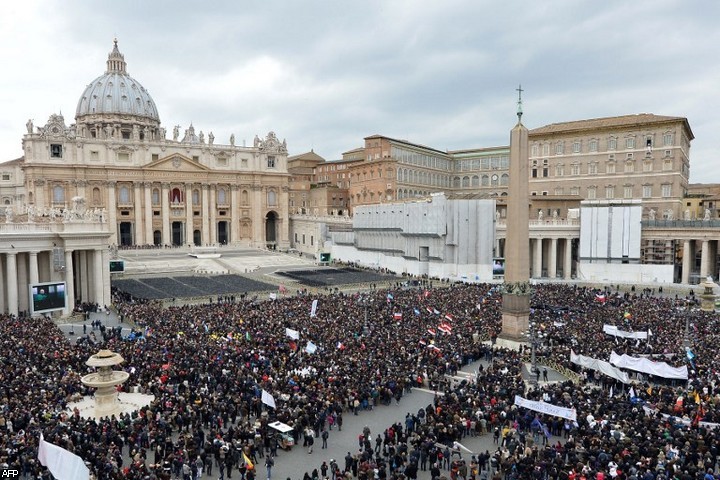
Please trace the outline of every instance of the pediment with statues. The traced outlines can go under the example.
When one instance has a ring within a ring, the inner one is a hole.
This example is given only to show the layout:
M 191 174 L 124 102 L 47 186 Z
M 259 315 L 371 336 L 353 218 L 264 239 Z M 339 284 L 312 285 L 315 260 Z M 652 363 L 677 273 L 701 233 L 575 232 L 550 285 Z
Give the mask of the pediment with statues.
M 70 139 L 75 138 L 76 134 L 75 129 L 75 124 L 71 124 L 68 128 L 65 123 L 64 118 L 62 114 L 51 114 L 45 126 L 41 127 L 37 127 L 37 133 L 39 133 L 42 138 L 66 138 Z M 32 134 L 33 130 L 32 119 L 27 122 L 28 133 Z
M 281 143 L 274 132 L 270 131 L 264 140 L 262 140 L 256 135 L 254 142 L 254 147 L 258 148 L 259 152 L 270 153 L 287 154 L 287 144 L 284 139 Z
M 166 157 L 161 158 L 145 166 L 144 169 L 148 171 L 159 170 L 165 171 L 170 170 L 174 170 L 182 172 L 206 172 L 213 171 L 208 167 L 196 161 L 181 154 L 174 153 Z

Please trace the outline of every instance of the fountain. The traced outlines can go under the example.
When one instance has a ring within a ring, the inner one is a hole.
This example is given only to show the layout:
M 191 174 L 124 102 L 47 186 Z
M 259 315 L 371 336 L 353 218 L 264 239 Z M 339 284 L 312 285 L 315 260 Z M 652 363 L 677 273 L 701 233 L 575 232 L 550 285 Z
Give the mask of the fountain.
M 95 407 L 94 416 L 97 418 L 116 416 L 120 414 L 122 409 L 118 399 L 118 392 L 116 387 L 126 382 L 129 377 L 129 373 L 122 371 L 112 369 L 113 366 L 121 364 L 125 361 L 122 356 L 109 350 L 103 349 L 90 357 L 86 363 L 89 366 L 98 368 L 96 372 L 86 375 L 81 378 L 81 382 L 85 385 L 97 389 L 95 393 Z
M 715 302 L 718 296 L 714 294 L 715 283 L 713 281 L 712 277 L 708 276 L 705 281 L 698 285 L 703 289 L 699 296 L 701 300 L 701 310 L 708 312 L 711 312 L 715 310 Z

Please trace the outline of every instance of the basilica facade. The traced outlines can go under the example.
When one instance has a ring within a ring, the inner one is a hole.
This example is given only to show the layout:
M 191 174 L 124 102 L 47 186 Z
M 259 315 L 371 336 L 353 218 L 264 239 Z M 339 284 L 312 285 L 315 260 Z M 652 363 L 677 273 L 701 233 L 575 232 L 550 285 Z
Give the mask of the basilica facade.
M 22 211 L 30 207 L 40 216 L 56 214 L 68 208 L 76 198 L 83 198 L 88 209 L 103 215 L 110 231 L 110 243 L 121 246 L 240 245 L 252 247 L 286 249 L 289 245 L 287 145 L 271 131 L 263 138 L 256 136 L 251 146 L 237 146 L 233 134 L 225 145 L 217 142 L 212 132 L 197 131 L 192 124 L 182 132 L 179 125 L 169 131 L 161 125 L 158 109 L 148 91 L 127 72 L 125 59 L 116 42 L 108 57 L 106 71 L 87 86 L 78 100 L 74 123 L 68 125 L 62 115 L 52 114 L 45 125 L 37 126 L 28 121 L 19 168 L 22 172 L 23 196 L 11 202 Z

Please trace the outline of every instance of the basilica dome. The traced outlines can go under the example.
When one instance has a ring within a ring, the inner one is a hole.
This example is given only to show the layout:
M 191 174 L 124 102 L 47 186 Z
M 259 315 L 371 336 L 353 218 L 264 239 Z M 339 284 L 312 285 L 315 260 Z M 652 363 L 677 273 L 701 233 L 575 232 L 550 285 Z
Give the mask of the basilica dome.
M 94 80 L 86 87 L 79 100 L 76 111 L 76 121 L 81 122 L 84 117 L 89 116 L 94 120 L 104 117 L 115 116 L 133 116 L 143 124 L 159 124 L 160 120 L 155 103 L 146 89 L 136 80 L 127 73 L 124 57 L 118 50 L 117 40 L 115 40 L 113 50 L 108 56 L 106 72 Z

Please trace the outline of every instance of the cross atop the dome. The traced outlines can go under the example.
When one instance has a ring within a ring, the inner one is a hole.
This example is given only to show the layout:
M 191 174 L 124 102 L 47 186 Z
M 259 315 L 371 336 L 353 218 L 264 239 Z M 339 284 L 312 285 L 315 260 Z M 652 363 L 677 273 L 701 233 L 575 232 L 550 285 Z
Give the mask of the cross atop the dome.
M 113 41 L 114 45 L 112 52 L 108 55 L 107 66 L 107 73 L 119 73 L 126 74 L 126 63 L 124 59 L 124 55 L 119 51 L 118 46 L 118 41 L 116 36 Z

